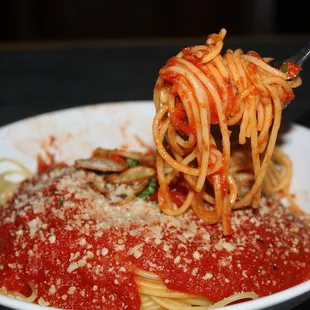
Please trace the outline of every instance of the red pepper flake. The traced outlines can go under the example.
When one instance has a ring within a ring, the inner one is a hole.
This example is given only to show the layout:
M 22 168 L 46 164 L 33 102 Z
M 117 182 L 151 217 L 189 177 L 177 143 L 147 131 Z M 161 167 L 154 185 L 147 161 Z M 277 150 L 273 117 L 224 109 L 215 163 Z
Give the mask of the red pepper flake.
M 178 104 L 177 105 L 175 109 L 171 114 L 170 118 L 172 123 L 176 129 L 177 130 L 178 130 L 183 134 L 190 136 L 190 134 L 194 134 L 195 136 L 195 127 L 189 124 L 187 116 L 186 111 L 183 106 L 184 105 Z

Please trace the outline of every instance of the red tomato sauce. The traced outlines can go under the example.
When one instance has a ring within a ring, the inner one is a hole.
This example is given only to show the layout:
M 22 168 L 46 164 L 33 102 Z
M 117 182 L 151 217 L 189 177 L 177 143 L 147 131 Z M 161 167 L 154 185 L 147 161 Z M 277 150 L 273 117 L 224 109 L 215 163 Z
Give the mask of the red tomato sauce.
M 113 160 L 117 162 L 121 162 L 124 161 L 123 157 L 118 154 L 111 152 L 109 154 L 108 152 L 108 157 Z
M 176 130 L 178 130 L 183 134 L 189 136 L 193 134 L 195 138 L 196 134 L 196 131 L 194 126 L 189 124 L 187 116 L 186 111 L 182 104 L 179 103 L 171 114 L 170 117 L 171 121 L 174 126 Z
M 55 157 L 54 155 L 46 151 L 47 160 L 44 160 L 39 154 L 37 157 L 37 170 L 39 174 L 45 173 L 55 168 L 61 168 L 65 166 L 66 165 L 62 162 L 56 162 Z
M 169 186 L 169 194 L 172 201 L 173 202 L 179 207 L 185 202 L 187 196 L 188 190 L 187 185 L 184 179 L 182 178 L 177 178 L 173 180 Z
M 137 209 L 125 205 L 119 210 L 114 207 L 107 206 L 103 196 L 90 188 L 89 183 L 95 176 L 90 172 L 72 170 L 66 168 L 50 172 L 46 175 L 41 175 L 23 183 L 18 193 L 0 210 L 0 287 L 4 286 L 11 291 L 17 291 L 25 295 L 30 295 L 29 283 L 34 284 L 38 295 L 36 302 L 41 298 L 49 305 L 66 309 L 139 309 L 141 303 L 133 272 L 137 268 L 152 272 L 160 276 L 169 289 L 204 296 L 215 302 L 238 292 L 253 291 L 260 296 L 265 296 L 285 289 L 310 279 L 310 226 L 303 218 L 269 202 L 258 210 L 235 211 L 232 216 L 233 236 L 223 237 L 221 225 L 206 225 L 190 211 L 180 217 L 169 217 L 161 215 L 160 219 L 151 217 L 159 210 L 156 206 L 146 205 Z M 135 218 L 124 217 L 119 223 L 120 216 L 135 209 Z M 137 244 L 141 246 L 139 252 L 130 253 Z M 180 193 L 183 189 L 177 189 L 179 182 L 175 187 Z
M 247 55 L 254 57 L 260 60 L 262 60 L 261 56 L 256 52 L 252 51 L 248 51 L 250 52 L 247 52 Z
M 298 76 L 299 72 L 301 71 L 301 67 L 298 65 L 292 62 L 289 62 L 285 63 L 281 66 L 285 65 L 287 70 L 286 69 L 286 74 L 288 78 L 296 78 L 294 77 Z

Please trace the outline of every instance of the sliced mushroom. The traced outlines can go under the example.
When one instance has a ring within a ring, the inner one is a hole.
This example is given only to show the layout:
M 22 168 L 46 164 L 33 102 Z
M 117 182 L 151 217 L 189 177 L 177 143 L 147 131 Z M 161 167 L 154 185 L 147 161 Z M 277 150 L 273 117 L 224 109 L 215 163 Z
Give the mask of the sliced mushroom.
M 149 180 L 148 178 L 143 180 L 142 180 L 138 182 L 133 183 L 132 185 L 132 189 L 135 195 L 136 194 L 137 194 L 144 190 L 148 184 Z
M 140 161 L 143 157 L 143 153 L 139 152 L 133 152 L 131 151 L 119 150 L 118 149 L 114 151 L 117 153 L 117 154 L 126 158 L 132 159 Z
M 145 160 L 146 156 L 147 157 L 149 156 L 139 152 L 130 152 L 121 150 L 117 150 L 117 153 L 121 156 L 126 157 L 124 158 L 136 160 L 141 162 Z
M 109 198 L 109 195 L 110 191 L 106 186 L 107 183 L 105 181 L 101 180 L 97 180 L 93 182 L 90 182 L 89 184 L 92 189 L 105 195 Z M 149 180 L 148 179 L 144 179 L 137 182 L 135 182 L 132 184 L 126 185 L 131 187 L 133 193 L 136 194 L 140 193 L 148 184 Z
M 97 191 L 105 195 L 109 195 L 109 191 L 106 186 L 106 184 L 102 179 L 101 181 L 97 180 L 96 181 L 89 183 L 89 184 L 93 190 Z
M 120 199 L 121 200 L 115 202 L 111 202 L 110 201 L 111 205 L 116 206 L 124 205 L 128 203 L 136 198 L 136 197 L 133 193 L 129 195 L 124 194 L 124 196 L 123 197 L 119 197 Z
M 139 152 L 132 152 L 120 150 L 115 150 L 115 153 L 121 156 L 126 158 L 131 159 L 137 160 L 141 162 L 146 162 L 155 161 L 155 155 L 149 154 L 146 155 L 146 154 Z
M 123 172 L 118 174 L 114 174 L 110 175 L 105 178 L 106 182 L 115 184 L 118 183 L 123 183 L 128 184 L 142 180 L 147 179 L 155 175 L 155 169 L 149 167 L 143 166 L 137 166 L 130 168 Z
M 98 148 L 93 152 L 93 156 L 96 157 L 106 157 L 110 155 L 111 154 L 115 154 L 125 158 L 130 159 L 137 160 L 141 162 L 150 162 L 155 161 L 155 155 L 151 154 L 147 154 L 147 155 L 141 152 L 137 152 L 121 150 L 117 149 L 113 150 L 104 149 L 102 148 Z
M 123 150 L 116 149 L 112 150 L 105 149 L 101 148 L 97 148 L 93 153 L 93 156 L 96 157 L 106 157 L 110 155 L 111 154 L 115 154 L 123 157 L 140 161 L 142 158 L 143 154 L 139 152 L 130 152 Z
M 123 171 L 127 168 L 127 164 L 125 160 L 116 161 L 112 159 L 104 157 L 91 157 L 93 158 L 77 160 L 75 162 L 75 167 L 84 169 L 88 169 L 97 171 L 106 172 L 119 172 Z
M 95 181 L 89 183 L 90 187 L 97 192 L 103 194 L 106 198 L 110 200 L 110 204 L 114 206 L 121 205 L 123 205 L 130 202 L 131 201 L 136 198 L 136 194 L 137 194 L 144 190 L 148 184 L 149 180 L 148 178 L 142 179 L 131 184 L 125 184 L 123 185 L 127 188 L 126 189 L 124 193 L 121 192 L 113 196 L 110 195 L 115 191 L 107 187 L 107 184 L 105 180 L 101 177 L 97 177 Z M 110 188 L 111 186 L 115 188 L 119 185 L 113 184 L 109 184 Z
M 90 185 L 93 189 L 94 190 L 103 194 L 106 198 L 110 200 L 110 204 L 114 206 L 121 205 L 123 205 L 131 201 L 136 198 L 133 187 L 132 190 L 126 193 L 122 193 L 115 195 L 113 199 L 112 200 L 111 192 L 111 188 L 110 190 L 106 187 L 106 183 L 102 180 L 101 181 L 97 180 L 98 181 L 92 182 L 91 181 Z

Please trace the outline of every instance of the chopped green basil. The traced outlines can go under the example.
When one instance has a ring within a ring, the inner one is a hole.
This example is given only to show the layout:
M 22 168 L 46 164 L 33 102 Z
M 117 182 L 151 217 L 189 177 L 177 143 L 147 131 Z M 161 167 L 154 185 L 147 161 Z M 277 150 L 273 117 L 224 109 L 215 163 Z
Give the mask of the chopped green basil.
M 59 199 L 59 204 L 62 205 L 64 204 L 65 200 L 63 199 Z
M 156 178 L 150 178 L 149 182 L 147 186 L 143 191 L 138 194 L 138 197 L 143 199 L 147 198 L 156 192 L 157 187 L 157 183 L 155 179 Z
M 136 166 L 140 164 L 141 163 L 137 160 L 132 159 L 128 159 L 127 162 L 128 168 L 131 168 Z
M 154 187 L 156 190 L 157 186 L 157 183 L 155 178 L 150 178 L 148 186 Z
M 280 71 L 284 72 L 282 73 L 287 73 L 288 69 L 288 65 L 286 64 L 282 64 L 280 68 Z

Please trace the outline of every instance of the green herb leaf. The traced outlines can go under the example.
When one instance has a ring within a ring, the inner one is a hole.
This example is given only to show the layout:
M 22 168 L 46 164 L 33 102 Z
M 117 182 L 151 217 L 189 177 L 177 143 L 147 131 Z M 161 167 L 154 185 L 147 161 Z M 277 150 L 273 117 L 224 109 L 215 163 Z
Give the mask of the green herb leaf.
M 59 204 L 62 205 L 64 204 L 65 200 L 63 199 L 59 199 Z
M 155 189 L 151 187 L 148 187 L 145 189 L 140 193 L 139 193 L 138 197 L 144 199 L 152 195 L 155 191 Z
M 156 192 L 157 188 L 157 183 L 155 179 L 156 178 L 150 178 L 149 182 L 147 186 L 143 191 L 138 194 L 138 197 L 143 199 L 147 198 Z
M 284 63 L 284 64 L 281 65 L 280 70 L 281 71 L 284 73 L 287 73 L 288 71 L 288 65 Z
M 149 186 L 154 187 L 156 190 L 157 188 L 157 183 L 155 178 L 150 178 L 149 183 L 148 187 Z
M 132 159 L 128 159 L 127 162 L 128 168 L 131 168 L 139 165 L 141 163 L 137 160 Z

